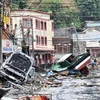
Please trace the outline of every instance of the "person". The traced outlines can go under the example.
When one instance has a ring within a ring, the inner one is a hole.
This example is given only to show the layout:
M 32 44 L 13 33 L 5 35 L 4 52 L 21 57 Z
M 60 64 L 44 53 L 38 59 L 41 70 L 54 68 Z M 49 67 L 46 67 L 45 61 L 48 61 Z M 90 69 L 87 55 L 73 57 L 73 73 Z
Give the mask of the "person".
M 98 62 L 96 58 L 95 57 L 94 62 L 96 67 L 98 67 Z
M 90 64 L 92 68 L 93 70 L 94 68 L 95 63 L 93 57 L 90 62 Z

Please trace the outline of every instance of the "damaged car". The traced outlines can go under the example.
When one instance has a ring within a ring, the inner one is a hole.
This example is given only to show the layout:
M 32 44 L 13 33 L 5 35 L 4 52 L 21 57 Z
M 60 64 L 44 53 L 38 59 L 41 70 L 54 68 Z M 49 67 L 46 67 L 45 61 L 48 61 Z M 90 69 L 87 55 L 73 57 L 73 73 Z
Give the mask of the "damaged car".
M 0 71 L 0 78 L 1 78 L 0 80 L 4 79 L 4 80 L 8 81 L 12 84 L 20 84 L 20 85 L 26 82 L 29 82 L 33 80 L 34 79 L 35 69 L 33 66 L 34 64 L 34 59 L 27 55 L 21 52 L 13 52 L 6 60 L 2 65 Z

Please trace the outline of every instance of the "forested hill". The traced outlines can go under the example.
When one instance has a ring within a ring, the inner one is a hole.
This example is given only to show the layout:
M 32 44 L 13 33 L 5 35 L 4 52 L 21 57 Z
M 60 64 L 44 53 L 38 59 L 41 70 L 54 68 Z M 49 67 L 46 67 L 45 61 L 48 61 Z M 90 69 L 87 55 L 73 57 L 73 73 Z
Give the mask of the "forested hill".
M 84 27 L 84 25 L 85 21 L 92 20 L 92 21 L 96 21 L 100 20 L 100 0 L 11 0 L 12 8 L 13 9 L 26 9 L 26 8 L 34 10 L 39 10 L 50 13 L 51 15 L 51 19 L 53 19 L 55 23 L 55 28 L 60 28 L 71 27 L 72 25 L 72 23 L 74 23 L 76 27 Z

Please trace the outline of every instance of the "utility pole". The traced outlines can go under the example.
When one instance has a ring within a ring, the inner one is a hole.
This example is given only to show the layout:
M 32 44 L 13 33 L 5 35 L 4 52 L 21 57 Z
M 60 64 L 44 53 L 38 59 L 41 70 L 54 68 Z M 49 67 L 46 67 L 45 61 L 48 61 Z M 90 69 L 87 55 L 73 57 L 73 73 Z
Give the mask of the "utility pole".
M 77 53 L 80 54 L 81 53 L 80 49 L 80 45 L 78 35 L 75 25 L 72 23 L 76 36 L 77 42 L 76 40 L 77 46 Z
M 32 31 L 32 56 L 34 59 L 34 38 L 33 27 L 33 23 L 31 19 Z
M 2 13 L 2 0 L 0 0 L 1 1 L 0 4 L 0 68 L 2 64 L 2 15 L 1 17 Z

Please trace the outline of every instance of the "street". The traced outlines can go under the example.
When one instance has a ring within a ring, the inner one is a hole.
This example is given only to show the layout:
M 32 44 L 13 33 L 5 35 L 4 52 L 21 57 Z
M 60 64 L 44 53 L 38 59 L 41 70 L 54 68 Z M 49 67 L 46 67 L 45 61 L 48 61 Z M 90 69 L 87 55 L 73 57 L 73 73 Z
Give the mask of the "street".
M 100 78 L 99 80 L 100 75 L 99 72 L 100 70 L 97 71 L 96 69 L 94 72 L 90 72 L 91 75 L 87 76 L 89 77 L 79 78 L 78 77 L 76 78 L 68 77 L 67 79 L 63 80 L 63 85 L 61 87 L 57 87 L 45 89 L 42 89 L 42 92 L 50 94 L 48 93 L 52 93 L 52 100 L 99 100 L 100 98 L 100 87 L 99 89 L 100 83 Z
M 8 92 L 6 96 L 12 97 L 16 99 L 18 99 L 18 97 L 25 96 L 25 95 L 40 94 L 48 94 L 52 96 L 52 99 L 50 100 L 99 100 L 100 98 L 100 78 L 99 80 L 100 76 L 100 68 L 92 70 L 90 70 L 90 74 L 86 77 L 81 77 L 81 78 L 79 77 L 69 76 L 65 78 L 65 77 L 60 78 L 62 79 L 62 86 L 56 87 L 51 87 L 48 85 L 47 87 L 43 87 L 40 89 L 35 90 L 37 91 L 33 91 L 26 93 L 26 91 L 23 91 L 23 94 L 21 90 L 12 89 L 12 90 Z M 28 87 L 26 88 L 30 90 Z M 32 88 L 31 89 L 32 91 Z M 24 94 L 25 93 L 27 94 Z

